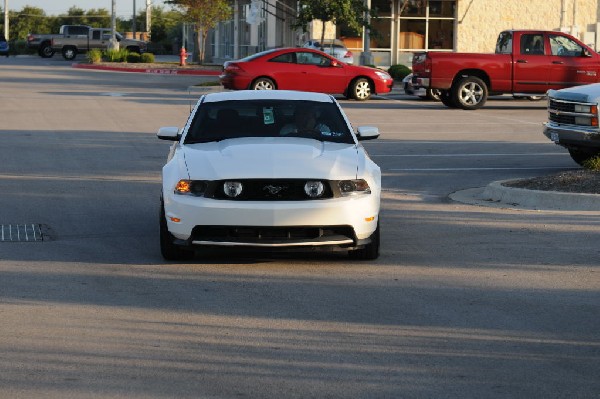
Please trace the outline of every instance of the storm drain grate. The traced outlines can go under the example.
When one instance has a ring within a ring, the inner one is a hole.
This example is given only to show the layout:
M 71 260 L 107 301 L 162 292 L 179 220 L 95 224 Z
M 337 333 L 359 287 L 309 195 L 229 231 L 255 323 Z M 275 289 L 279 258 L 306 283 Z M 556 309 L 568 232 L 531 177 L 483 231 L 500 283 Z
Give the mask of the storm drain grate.
M 5 242 L 22 242 L 43 241 L 43 236 L 40 225 L 34 224 L 2 224 L 0 227 L 0 241 Z

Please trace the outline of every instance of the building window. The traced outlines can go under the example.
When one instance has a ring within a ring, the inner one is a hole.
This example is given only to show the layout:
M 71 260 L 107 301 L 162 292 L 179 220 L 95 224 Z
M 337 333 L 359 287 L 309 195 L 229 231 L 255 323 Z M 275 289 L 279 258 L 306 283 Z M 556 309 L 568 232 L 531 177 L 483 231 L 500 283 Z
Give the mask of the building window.
M 454 38 L 456 14 L 456 0 L 398 0 L 399 29 L 398 36 L 398 51 L 405 52 L 419 50 L 452 50 L 454 45 Z

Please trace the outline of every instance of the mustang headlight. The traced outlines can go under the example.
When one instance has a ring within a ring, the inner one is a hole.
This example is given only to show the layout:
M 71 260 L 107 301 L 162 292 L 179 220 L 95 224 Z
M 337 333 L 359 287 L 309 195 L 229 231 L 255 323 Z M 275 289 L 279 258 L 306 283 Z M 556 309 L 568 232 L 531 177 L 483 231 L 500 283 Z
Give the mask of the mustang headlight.
M 357 179 L 355 180 L 343 180 L 339 182 L 339 186 L 340 192 L 342 196 L 348 196 L 364 194 L 370 194 L 371 192 L 370 188 L 367 182 L 363 179 Z
M 237 197 L 241 194 L 243 190 L 243 186 L 241 182 L 231 181 L 226 181 L 223 185 L 223 190 L 225 194 L 226 195 L 231 198 L 233 198 Z
M 175 187 L 174 192 L 176 194 L 185 195 L 202 196 L 207 188 L 207 182 L 202 181 L 187 180 L 183 179 L 178 181 Z
M 318 198 L 322 196 L 325 190 L 323 183 L 320 181 L 307 181 L 304 186 L 304 190 L 307 195 L 312 198 Z

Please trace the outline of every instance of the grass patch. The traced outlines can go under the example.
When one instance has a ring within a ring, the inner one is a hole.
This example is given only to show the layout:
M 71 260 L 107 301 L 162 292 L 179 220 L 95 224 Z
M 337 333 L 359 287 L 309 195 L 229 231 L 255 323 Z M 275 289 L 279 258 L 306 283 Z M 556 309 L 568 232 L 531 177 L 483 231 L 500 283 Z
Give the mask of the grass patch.
M 583 167 L 589 170 L 598 171 L 600 171 L 600 155 L 598 155 L 588 159 L 583 162 Z
M 206 82 L 202 82 L 195 85 L 196 86 L 219 86 L 221 85 L 220 81 L 208 81 Z

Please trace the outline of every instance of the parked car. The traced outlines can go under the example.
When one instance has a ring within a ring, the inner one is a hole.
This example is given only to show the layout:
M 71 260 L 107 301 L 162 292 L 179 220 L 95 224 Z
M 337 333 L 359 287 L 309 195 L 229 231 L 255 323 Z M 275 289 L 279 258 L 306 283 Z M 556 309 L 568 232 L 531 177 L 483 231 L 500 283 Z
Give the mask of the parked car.
M 597 83 L 600 70 L 600 55 L 575 37 L 559 31 L 519 30 L 505 30 L 498 35 L 495 54 L 481 54 L 431 51 L 416 53 L 413 57 L 412 71 L 415 76 L 412 81 L 426 88 L 441 90 L 440 100 L 448 107 L 469 110 L 479 109 L 484 105 L 489 95 L 509 94 L 521 97 L 542 98 L 548 89 L 558 89 L 578 85 Z
M 600 116 L 599 112 L 600 102 L 600 84 L 591 84 L 556 90 L 548 90 L 548 120 L 544 125 L 543 134 L 554 143 L 567 149 L 571 157 L 577 164 L 584 165 L 590 159 L 600 155 L 600 131 L 599 124 Z
M 403 80 L 403 88 L 406 94 L 419 96 L 421 98 L 427 100 L 436 101 L 440 101 L 440 97 L 441 91 L 437 89 L 428 89 L 419 85 L 415 82 L 413 82 L 413 74 L 408 74 Z
M 220 77 L 220 81 L 224 88 L 228 89 L 239 90 L 251 89 L 256 90 L 293 90 L 339 94 L 361 101 L 368 100 L 372 94 L 389 93 L 393 88 L 393 79 L 387 72 L 371 67 L 348 65 L 318 50 L 306 48 L 281 48 L 263 51 L 237 61 L 229 61 L 224 64 L 224 70 Z
M 163 127 L 158 132 L 158 138 L 174 141 L 162 172 L 162 189 L 160 213 L 160 246 L 163 257 L 168 260 L 192 259 L 196 248 L 209 246 L 226 248 L 237 247 L 272 249 L 327 248 L 348 251 L 351 257 L 361 259 L 376 259 L 379 254 L 379 218 L 381 183 L 381 170 L 368 156 L 358 141 L 378 138 L 379 130 L 372 126 L 358 127 L 355 133 L 341 107 L 332 95 L 293 91 L 238 91 L 213 93 L 201 96 L 183 128 Z
M 419 85 L 414 78 L 414 74 L 408 74 L 403 80 L 403 88 L 406 94 L 411 95 L 415 95 L 425 100 L 437 101 L 441 101 L 440 97 L 443 92 L 439 89 L 427 89 Z M 543 95 L 531 95 L 515 93 L 513 96 L 516 100 L 520 100 L 539 101 L 546 97 Z
M 336 39 L 331 40 L 326 40 L 322 43 L 318 42 L 320 41 L 310 40 L 304 43 L 303 47 L 310 48 L 323 51 L 328 54 L 334 57 L 340 61 L 350 64 L 354 63 L 353 53 L 347 49 L 343 41 Z
M 4 35 L 0 34 L 0 55 L 5 55 L 7 58 L 9 55 L 9 44 Z

